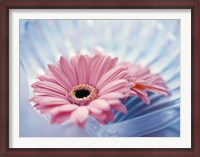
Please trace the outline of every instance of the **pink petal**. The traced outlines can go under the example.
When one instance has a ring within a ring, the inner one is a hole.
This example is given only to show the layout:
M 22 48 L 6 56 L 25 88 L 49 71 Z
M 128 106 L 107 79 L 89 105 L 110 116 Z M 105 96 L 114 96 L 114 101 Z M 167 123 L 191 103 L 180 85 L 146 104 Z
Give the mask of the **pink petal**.
M 90 74 L 89 83 L 94 86 L 94 84 L 95 86 L 97 82 L 96 81 L 96 73 L 99 68 L 99 66 L 103 59 L 104 59 L 101 55 L 97 54 L 92 58 L 90 65 L 89 70 L 90 68 Z
M 60 59 L 60 65 L 63 72 L 65 73 L 66 77 L 68 77 L 69 80 L 72 85 L 75 86 L 77 83 L 77 79 L 76 74 L 72 66 L 65 58 L 61 56 Z
M 111 100 L 114 99 L 120 99 L 124 97 L 125 96 L 121 93 L 117 92 L 112 92 L 110 93 L 104 94 L 99 97 L 101 99 Z
M 135 71 L 136 77 L 142 78 L 145 77 L 149 76 L 147 77 L 149 77 L 151 73 L 150 74 L 150 70 L 146 68 L 142 68 L 140 67 L 137 71 L 136 73 Z
M 51 72 L 48 68 L 48 66 L 45 70 L 45 74 L 52 77 L 53 76 Z
M 68 113 L 61 113 L 51 117 L 51 122 L 52 124 L 56 123 L 61 124 L 65 122 L 70 118 L 71 114 L 71 112 L 66 112 Z
M 78 74 L 79 84 L 87 83 L 88 77 L 88 68 L 86 60 L 84 56 L 82 54 L 79 58 L 78 63 L 78 69 L 77 70 Z
M 116 105 L 117 104 L 121 104 L 121 101 L 118 99 L 114 99 L 106 101 L 109 102 L 107 103 L 111 105 L 110 106 Z
M 122 104 L 115 104 L 117 105 L 112 105 L 112 108 L 122 113 L 126 114 L 128 112 L 126 107 Z
M 109 111 L 111 109 L 109 105 L 105 100 L 97 99 L 93 101 L 89 104 L 89 106 L 92 105 L 90 106 L 95 107 L 101 110 Z
M 72 57 L 71 60 L 71 64 L 76 74 L 77 82 L 78 84 L 78 71 L 77 73 L 78 69 L 78 61 L 80 56 L 74 56 L 76 57 Z
M 57 61 L 56 66 L 60 71 L 62 71 L 61 68 L 60 61 Z
M 107 116 L 106 112 L 102 112 L 101 114 L 95 114 L 91 113 L 92 118 L 93 117 L 98 121 L 103 124 L 105 124 L 105 123 Z
M 82 107 L 78 107 L 73 113 L 72 111 L 71 118 L 70 119 L 72 123 L 76 124 L 80 127 L 83 127 L 84 126 L 89 112 L 87 108 L 84 106 L 80 106 Z
M 98 121 L 103 124 L 105 124 L 109 122 L 114 120 L 114 115 L 112 111 L 105 111 L 100 114 L 91 114 L 91 116 L 92 116 Z
M 114 57 L 116 58 L 113 58 L 109 64 L 107 71 L 108 69 L 108 71 L 115 67 L 116 66 L 118 61 L 118 57 Z
M 119 91 L 121 89 L 128 90 L 130 90 L 126 88 L 126 87 L 128 83 L 128 81 L 126 80 L 121 80 L 123 79 L 119 80 L 116 80 L 106 85 L 102 88 L 100 89 L 99 94 L 100 96 L 104 94 L 106 94 L 110 92 L 114 92 L 118 90 Z
M 97 64 L 96 62 L 97 65 L 95 66 L 98 66 L 94 72 L 95 74 L 93 78 L 93 83 L 96 84 L 100 78 L 104 75 L 105 71 L 106 73 L 109 65 L 109 63 L 111 59 L 108 57 L 103 57 Z
M 37 106 L 41 106 L 37 103 L 33 105 L 34 108 L 39 107 Z M 29 103 L 31 101 L 29 98 Z
M 43 96 L 39 96 L 38 95 L 34 96 L 28 100 L 31 102 L 35 102 L 36 103 L 40 101 L 41 101 Z
M 166 87 L 164 87 L 156 85 L 152 85 L 144 84 L 145 83 L 141 84 L 143 86 L 140 88 L 147 90 L 148 90 L 155 93 L 167 96 L 169 94 Z
M 51 105 L 62 104 L 66 104 L 70 103 L 66 100 L 61 98 L 50 97 L 48 96 L 35 96 L 31 98 L 30 101 L 33 101 L 40 104 L 41 105 Z
M 56 97 L 65 99 L 67 97 L 63 94 L 61 94 L 57 92 L 47 89 L 43 88 L 37 88 L 33 90 L 33 92 L 40 93 L 47 96 Z
M 72 88 L 72 86 L 68 80 L 56 66 L 52 65 L 48 65 L 48 67 L 59 84 L 63 86 L 66 90 L 70 91 Z
M 50 109 L 47 108 L 46 111 L 44 108 L 43 111 L 45 110 L 45 113 L 50 114 L 48 115 L 54 116 L 60 113 L 65 112 L 71 112 L 78 108 L 78 106 L 76 105 L 71 104 L 68 104 L 64 105 L 60 105 Z
M 87 55 L 84 55 L 84 57 L 86 61 L 88 68 L 89 66 L 91 61 L 91 57 Z
M 145 89 L 151 92 L 165 96 L 168 96 L 169 94 L 169 92 L 167 91 L 162 91 L 157 89 L 151 88 L 149 88 Z
M 129 94 L 130 96 L 134 96 L 138 94 L 134 91 L 132 89 L 131 91 L 130 89 Z
M 68 101 L 63 99 L 50 97 L 46 98 L 45 99 L 43 95 L 43 100 L 42 100 L 38 103 L 41 105 L 50 105 L 61 104 L 65 104 L 70 103 Z
M 114 115 L 112 111 L 110 111 L 105 114 L 107 114 L 106 123 L 114 120 Z
M 102 112 L 102 110 L 98 108 L 97 107 L 92 105 L 88 105 L 87 107 L 90 112 L 94 114 L 101 114 Z
M 143 77 L 142 78 L 150 74 L 150 70 L 147 68 L 142 67 L 139 65 L 132 64 L 127 62 L 123 62 L 119 64 L 122 65 L 129 67 L 128 71 L 135 77 L 139 78 Z
M 46 75 L 40 75 L 39 74 L 38 79 L 42 81 L 46 81 L 50 82 L 58 84 L 56 83 L 58 83 L 52 76 Z
M 99 90 L 106 85 L 110 83 L 110 82 L 116 80 L 114 79 L 118 79 L 120 78 L 116 77 L 117 75 L 124 71 L 125 68 L 123 67 L 117 67 L 113 68 L 113 69 L 109 71 L 105 74 L 103 76 L 98 82 L 96 86 Z
M 146 82 L 153 82 L 158 80 L 159 82 L 160 80 L 164 81 L 163 78 L 162 80 L 160 76 L 155 74 L 154 76 L 152 73 L 150 77 L 145 79 Z M 143 77 L 143 79 L 144 79 L 144 78 Z
M 77 65 L 78 63 L 78 61 L 79 55 L 78 57 L 78 55 L 73 57 L 72 57 L 70 61 L 71 64 L 74 69 Z
M 37 110 L 49 110 L 55 108 L 53 107 L 63 106 L 59 104 L 53 105 L 41 105 L 40 104 L 32 106 Z
M 66 89 L 65 89 L 59 85 L 51 82 L 45 81 L 39 81 L 34 83 L 30 86 L 33 88 L 38 88 L 39 87 L 51 90 L 57 92 L 61 93 L 62 94 L 66 94 L 67 90 L 66 92 Z
M 123 71 L 119 73 L 113 77 L 112 77 L 111 81 L 118 79 L 124 79 L 128 80 L 130 78 L 130 74 L 126 71 Z
M 135 88 L 133 89 L 142 100 L 148 105 L 150 104 L 150 99 L 148 97 L 147 93 L 139 89 Z

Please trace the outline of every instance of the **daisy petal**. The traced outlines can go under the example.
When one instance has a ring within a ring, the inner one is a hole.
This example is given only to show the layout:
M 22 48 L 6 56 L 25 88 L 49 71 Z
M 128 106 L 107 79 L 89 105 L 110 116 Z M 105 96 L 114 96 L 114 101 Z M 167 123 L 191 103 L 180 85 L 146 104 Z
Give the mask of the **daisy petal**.
M 167 96 L 168 94 L 167 88 L 165 87 L 160 86 L 156 85 L 149 85 L 144 83 L 143 82 L 140 86 L 141 89 L 145 89 L 153 92 L 159 94 Z
M 46 113 L 52 116 L 54 116 L 60 113 L 65 112 L 71 112 L 78 108 L 78 106 L 76 105 L 70 104 L 66 104 L 64 105 L 60 105 L 48 110 L 47 108 L 45 111 Z
M 102 112 L 101 114 L 91 114 L 91 116 L 92 116 L 98 121 L 103 124 L 106 124 L 106 121 L 105 123 L 107 116 L 106 112 Z
M 33 92 L 40 93 L 42 95 L 43 94 L 45 96 L 50 96 L 54 97 L 61 98 L 65 99 L 67 97 L 63 94 L 61 94 L 57 92 L 43 88 L 37 88 L 33 90 Z
M 89 83 L 92 85 L 96 85 L 97 81 L 96 83 L 96 73 L 99 68 L 99 64 L 102 62 L 103 58 L 104 57 L 102 57 L 98 54 L 96 54 L 93 58 L 90 64 L 89 70 L 90 68 L 90 74 Z
M 102 110 L 109 111 L 111 109 L 109 105 L 105 100 L 101 99 L 98 99 L 93 101 L 87 106 L 91 106 L 90 105 L 97 108 Z
M 110 112 L 107 112 L 107 115 L 106 122 L 110 122 L 114 120 L 114 115 L 112 111 L 108 111 Z
M 84 106 L 80 106 L 82 107 L 78 107 L 73 113 L 72 111 L 71 118 L 70 119 L 72 123 L 76 124 L 80 127 L 83 127 L 85 123 L 89 112 L 87 108 Z
M 70 91 L 72 87 L 72 86 L 69 82 L 68 80 L 56 66 L 52 65 L 48 65 L 48 67 L 52 73 L 55 78 L 61 86 L 62 86 L 68 91 Z
M 67 119 L 68 121 L 71 115 L 71 112 L 67 112 L 69 113 L 61 113 L 51 117 L 51 124 L 58 123 L 56 124 L 61 124 L 67 121 Z
M 66 100 L 61 98 L 57 98 L 48 96 L 41 96 L 37 95 L 39 96 L 35 96 L 28 100 L 31 101 L 41 104 L 39 105 L 52 105 L 62 104 L 66 104 L 70 103 Z
M 103 76 L 98 82 L 96 86 L 99 90 L 107 84 L 108 84 L 115 79 L 116 75 L 117 75 L 124 71 L 126 69 L 123 67 L 117 67 L 113 68 L 113 69 L 109 71 L 104 75 Z
M 59 85 L 51 82 L 45 81 L 39 81 L 34 83 L 30 86 L 33 88 L 38 88 L 39 87 L 51 90 L 62 94 L 66 94 L 67 90 L 66 92 L 66 89 L 65 89 Z
M 116 57 L 112 59 L 108 67 L 108 71 L 115 67 L 116 66 L 118 61 L 118 57 Z
M 112 109 L 113 108 L 118 111 L 125 114 L 128 112 L 126 107 L 122 104 L 115 104 L 117 105 L 112 105 Z
M 77 81 L 76 74 L 71 64 L 62 56 L 60 58 L 60 65 L 62 70 L 68 78 L 70 82 L 73 86 L 77 84 Z
M 78 74 L 79 84 L 82 84 L 87 82 L 88 78 L 88 70 L 87 63 L 84 56 L 82 54 L 79 58 L 78 62 L 78 66 L 79 68 L 77 70 Z
M 135 88 L 132 90 L 135 91 L 140 98 L 148 105 L 150 104 L 150 99 L 148 97 L 147 93 L 139 89 Z
M 104 94 L 99 97 L 101 99 L 111 100 L 114 99 L 120 99 L 124 97 L 124 95 L 122 93 L 118 92 L 112 92 L 110 93 Z
M 52 76 L 46 75 L 39 75 L 37 78 L 42 81 L 46 81 L 54 83 L 58 84 L 56 83 L 58 83 Z
M 92 105 L 88 105 L 87 107 L 90 112 L 94 114 L 101 114 L 102 112 L 102 110 Z
M 101 60 L 98 61 L 102 61 L 98 63 L 100 64 L 97 64 L 98 66 L 94 72 L 95 72 L 95 77 L 93 79 L 94 83 L 96 84 L 100 78 L 104 75 L 105 71 L 106 73 L 109 65 L 110 59 L 109 57 L 105 57 Z
M 101 89 L 100 88 L 99 94 L 100 96 L 104 94 L 106 94 L 110 92 L 114 92 L 115 91 L 120 90 L 120 88 L 124 89 L 124 85 L 125 87 L 128 83 L 128 81 L 126 80 L 124 80 L 120 79 L 122 80 L 117 80 L 110 83 L 106 85 Z M 129 90 L 128 88 L 127 90 Z

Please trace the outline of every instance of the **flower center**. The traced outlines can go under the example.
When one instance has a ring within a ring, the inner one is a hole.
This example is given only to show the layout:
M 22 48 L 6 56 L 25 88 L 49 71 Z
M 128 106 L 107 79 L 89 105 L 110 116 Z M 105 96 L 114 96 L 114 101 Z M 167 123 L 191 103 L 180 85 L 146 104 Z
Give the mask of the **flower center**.
M 79 91 L 79 89 L 75 91 L 75 96 L 78 98 L 83 98 L 88 96 L 89 94 L 90 96 L 90 91 L 85 89 L 80 89 Z
M 95 99 L 97 95 L 97 91 L 96 90 L 93 86 L 86 84 L 80 84 L 76 86 L 72 88 L 72 89 L 69 93 L 68 100 L 69 98 L 70 102 L 78 105 L 85 105 L 90 104 L 88 103 Z

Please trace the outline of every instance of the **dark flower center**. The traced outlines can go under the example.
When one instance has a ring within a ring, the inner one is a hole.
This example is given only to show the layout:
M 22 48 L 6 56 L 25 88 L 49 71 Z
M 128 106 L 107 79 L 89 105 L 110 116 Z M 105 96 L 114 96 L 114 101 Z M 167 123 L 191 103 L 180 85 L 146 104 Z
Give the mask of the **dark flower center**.
M 89 91 L 85 89 L 80 89 L 75 91 L 75 96 L 78 98 L 83 98 L 88 96 L 89 94 L 90 96 L 90 91 Z
M 86 84 L 79 84 L 75 86 L 71 89 L 71 90 L 67 96 L 68 96 L 68 99 L 71 103 L 79 105 L 88 105 L 91 101 L 95 99 L 97 95 L 97 91 L 93 86 Z

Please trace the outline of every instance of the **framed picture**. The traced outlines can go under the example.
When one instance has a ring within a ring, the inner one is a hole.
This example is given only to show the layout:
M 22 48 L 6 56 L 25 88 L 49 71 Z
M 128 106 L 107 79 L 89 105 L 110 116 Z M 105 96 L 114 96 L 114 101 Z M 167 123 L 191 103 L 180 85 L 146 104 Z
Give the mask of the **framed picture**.
M 100 155 L 115 156 L 199 156 L 199 91 L 198 77 L 199 73 L 199 54 L 199 4 L 198 0 L 170 1 L 94 1 L 36 1 L 10 0 L 1 2 L 1 127 L 1 156 L 25 156 L 29 155 L 38 156 L 67 156 L 96 156 Z

